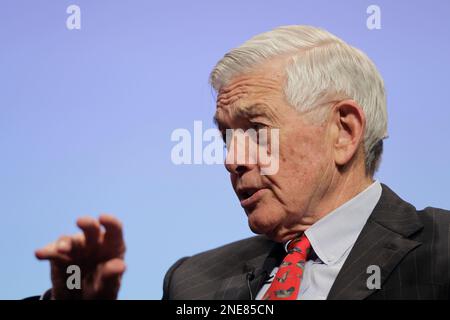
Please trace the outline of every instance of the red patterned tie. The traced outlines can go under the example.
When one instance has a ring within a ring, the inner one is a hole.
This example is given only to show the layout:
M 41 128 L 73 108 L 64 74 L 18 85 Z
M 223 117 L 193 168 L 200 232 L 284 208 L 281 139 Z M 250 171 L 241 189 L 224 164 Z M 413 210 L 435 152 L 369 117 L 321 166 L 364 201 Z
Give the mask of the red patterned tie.
M 296 300 L 297 298 L 302 278 L 305 263 L 311 247 L 309 240 L 304 233 L 302 235 L 289 243 L 288 248 L 288 253 L 281 264 L 273 280 L 271 285 L 263 297 L 263 300 Z

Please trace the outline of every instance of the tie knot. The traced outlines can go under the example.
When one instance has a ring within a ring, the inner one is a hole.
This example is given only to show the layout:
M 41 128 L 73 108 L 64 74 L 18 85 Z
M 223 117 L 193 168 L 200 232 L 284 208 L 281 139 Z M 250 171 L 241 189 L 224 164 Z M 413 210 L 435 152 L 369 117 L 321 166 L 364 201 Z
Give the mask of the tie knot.
M 306 258 L 309 253 L 311 245 L 307 237 L 304 232 L 302 235 L 294 239 L 288 244 L 287 249 L 288 249 L 288 253 L 298 253 L 305 257 Z

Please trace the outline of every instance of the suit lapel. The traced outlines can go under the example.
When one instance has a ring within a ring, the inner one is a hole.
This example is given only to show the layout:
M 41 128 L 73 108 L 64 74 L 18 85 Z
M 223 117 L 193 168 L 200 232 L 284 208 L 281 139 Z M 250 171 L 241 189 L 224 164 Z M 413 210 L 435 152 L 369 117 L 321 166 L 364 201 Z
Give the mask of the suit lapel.
M 251 261 L 246 264 L 246 268 L 253 271 L 254 276 L 250 278 L 250 288 L 247 288 L 251 291 L 249 293 L 252 298 L 255 299 L 257 294 L 263 285 L 265 280 L 270 276 L 270 274 L 275 267 L 278 267 L 281 262 L 286 254 L 285 250 L 283 245 L 278 243 L 274 243 L 268 255 L 266 255 L 262 264 L 260 261 Z
M 376 291 L 373 289 L 369 289 L 366 282 L 372 273 L 367 271 L 369 266 L 377 266 L 380 268 L 381 286 L 393 270 L 407 253 L 422 243 L 407 238 L 423 227 L 416 213 L 415 208 L 401 199 L 391 190 L 387 186 L 382 185 L 383 191 L 380 199 L 355 243 L 348 257 L 338 275 L 329 293 L 327 299 L 364 299 Z
M 280 260 L 280 253 L 282 249 L 284 252 L 283 246 L 267 239 L 262 248 L 257 248 L 263 252 L 246 261 L 238 262 L 235 269 L 231 270 L 230 275 L 224 278 L 219 285 L 219 287 L 214 296 L 214 300 L 248 300 L 251 296 L 254 299 L 257 293 L 261 287 L 267 275 L 271 272 L 273 268 L 279 264 Z

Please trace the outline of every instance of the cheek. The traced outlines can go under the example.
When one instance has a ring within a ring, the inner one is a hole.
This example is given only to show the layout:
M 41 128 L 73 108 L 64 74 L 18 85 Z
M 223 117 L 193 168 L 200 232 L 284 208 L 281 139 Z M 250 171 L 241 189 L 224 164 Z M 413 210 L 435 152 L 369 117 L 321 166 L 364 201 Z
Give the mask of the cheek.
M 318 179 L 322 174 L 323 169 L 328 161 L 328 155 L 326 151 L 326 144 L 324 143 L 322 130 L 317 129 L 307 133 L 299 133 L 288 135 L 280 139 L 280 170 L 276 177 L 278 181 L 279 185 L 289 189 L 293 196 L 298 196 L 299 189 L 306 193 L 318 183 Z
M 308 174 L 315 165 L 317 161 L 317 152 L 315 149 L 314 141 L 309 137 L 295 135 L 284 140 L 280 147 L 280 172 L 282 172 L 285 177 L 290 178 L 294 181 L 294 177 L 304 176 Z

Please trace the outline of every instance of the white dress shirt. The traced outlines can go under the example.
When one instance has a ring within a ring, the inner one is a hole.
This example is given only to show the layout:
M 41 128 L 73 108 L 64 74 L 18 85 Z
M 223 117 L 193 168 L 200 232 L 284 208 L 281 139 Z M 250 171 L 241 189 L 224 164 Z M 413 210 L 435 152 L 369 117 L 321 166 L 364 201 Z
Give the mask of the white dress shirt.
M 308 300 L 325 300 L 337 276 L 366 222 L 379 200 L 381 195 L 382 190 L 380 182 L 376 181 L 353 198 L 331 212 L 319 220 L 306 230 L 305 233 L 311 244 L 311 247 L 315 254 L 313 259 L 307 260 L 304 270 L 299 292 L 297 299 Z M 265 283 L 256 296 L 256 300 L 260 300 L 268 289 L 270 287 L 271 281 Z M 271 273 L 272 280 L 278 270 L 277 266 Z

